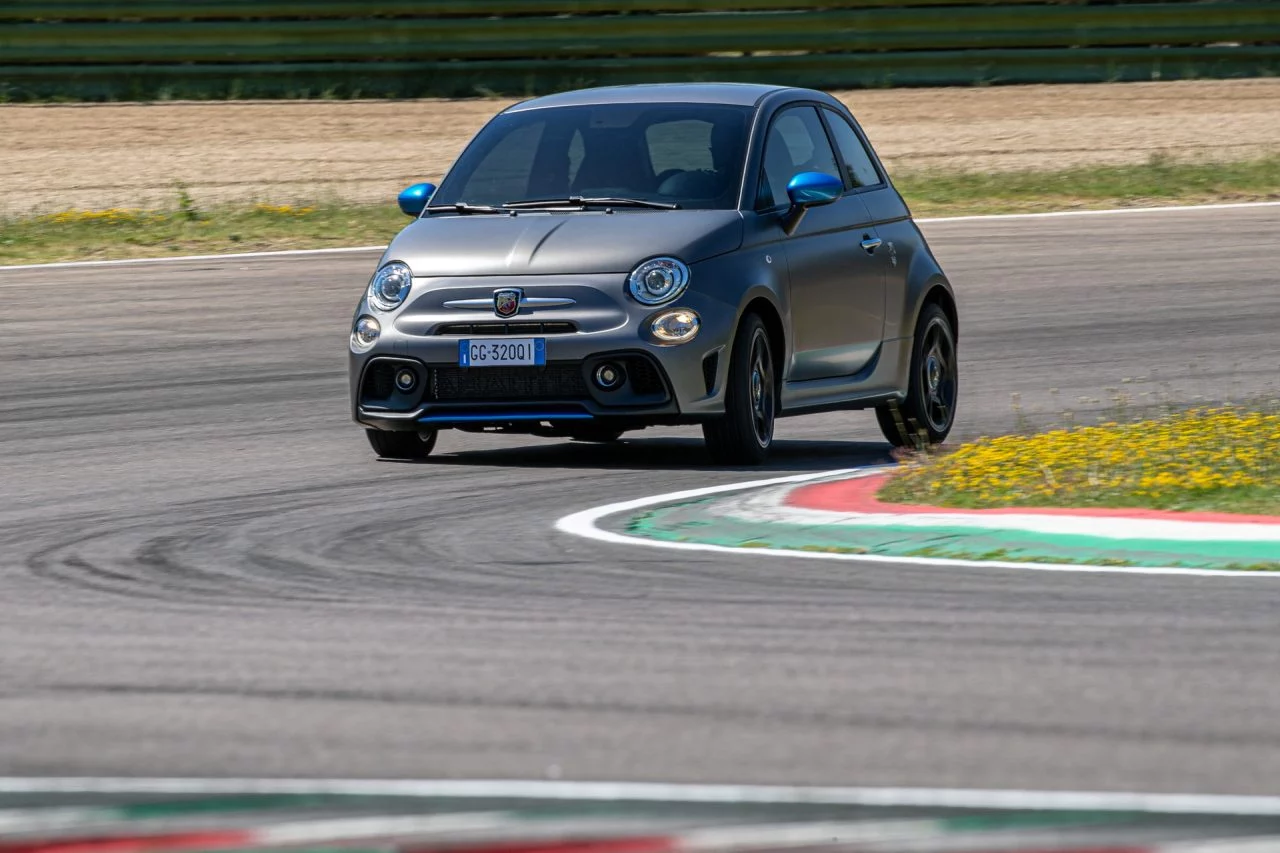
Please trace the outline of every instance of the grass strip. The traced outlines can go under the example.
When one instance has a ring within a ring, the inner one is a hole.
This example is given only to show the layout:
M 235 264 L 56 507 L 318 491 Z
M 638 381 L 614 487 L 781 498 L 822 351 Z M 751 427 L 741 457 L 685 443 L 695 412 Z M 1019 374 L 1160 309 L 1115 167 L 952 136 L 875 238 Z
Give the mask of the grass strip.
M 1262 411 L 1228 407 L 1194 409 L 1154 419 L 1058 429 L 1034 435 L 1015 435 L 980 439 L 946 454 L 919 456 L 879 492 L 880 499 L 891 502 L 975 509 L 1005 507 L 1108 507 L 1280 515 L 1280 410 Z
M 69 210 L 51 214 L 0 219 L 0 264 L 14 264 L 385 244 L 408 222 L 393 204 L 354 204 L 335 201 L 302 206 L 266 203 L 199 207 L 180 186 L 174 206 L 164 210 L 113 209 L 93 211 Z M 1254 160 L 1220 163 L 1187 163 L 1154 156 L 1147 164 L 1052 171 L 976 172 L 905 172 L 895 175 L 895 182 L 917 216 L 938 216 L 1280 199 L 1280 154 Z
M 1154 154 L 1144 165 L 1085 167 L 1054 171 L 970 172 L 906 172 L 893 179 L 915 214 L 933 216 L 1146 206 L 1274 200 L 1280 199 L 1280 154 L 1250 161 L 1189 163 Z
M 395 205 L 362 205 L 335 203 L 311 205 L 258 204 L 221 206 L 199 210 L 189 206 L 165 210 L 110 209 L 98 211 L 70 210 L 48 215 L 0 220 L 0 265 L 65 261 L 137 258 L 386 244 L 408 221 Z

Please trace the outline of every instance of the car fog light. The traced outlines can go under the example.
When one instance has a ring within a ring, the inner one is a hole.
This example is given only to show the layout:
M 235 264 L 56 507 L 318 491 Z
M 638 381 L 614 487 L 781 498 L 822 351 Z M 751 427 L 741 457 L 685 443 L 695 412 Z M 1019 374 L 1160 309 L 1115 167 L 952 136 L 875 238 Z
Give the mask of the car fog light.
M 621 386 L 625 379 L 625 374 L 620 366 L 612 363 L 604 363 L 597 368 L 594 374 L 594 380 L 597 386 L 606 391 L 612 391 Z
M 352 334 L 352 344 L 359 348 L 366 348 L 372 346 L 379 338 L 381 330 L 379 322 L 372 317 L 362 316 L 355 323 Z
M 411 392 L 415 387 L 417 383 L 417 374 L 412 370 L 407 368 L 403 368 L 396 372 L 394 381 L 398 390 L 405 393 Z
M 651 326 L 652 333 L 659 341 L 673 343 L 682 343 L 690 341 L 698 334 L 700 327 L 700 319 L 695 311 L 684 309 L 680 309 L 662 313 L 653 320 Z

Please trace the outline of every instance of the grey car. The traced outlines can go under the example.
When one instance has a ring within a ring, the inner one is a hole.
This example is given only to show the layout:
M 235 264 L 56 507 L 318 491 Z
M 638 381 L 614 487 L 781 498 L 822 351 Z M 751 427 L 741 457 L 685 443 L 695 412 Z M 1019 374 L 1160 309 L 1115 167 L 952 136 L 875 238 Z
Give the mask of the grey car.
M 759 464 L 771 449 L 776 417 L 873 407 L 886 438 L 895 445 L 943 441 L 953 424 L 958 393 L 957 310 L 951 286 L 855 119 L 839 101 L 820 91 L 746 84 L 678 84 L 596 88 L 528 100 L 498 113 L 471 141 L 438 187 L 418 183 L 400 194 L 400 208 L 415 219 L 388 246 L 358 306 L 349 340 L 352 413 L 380 457 L 425 459 L 442 429 L 513 432 L 602 442 L 653 425 L 701 424 L 711 458 L 725 464 Z

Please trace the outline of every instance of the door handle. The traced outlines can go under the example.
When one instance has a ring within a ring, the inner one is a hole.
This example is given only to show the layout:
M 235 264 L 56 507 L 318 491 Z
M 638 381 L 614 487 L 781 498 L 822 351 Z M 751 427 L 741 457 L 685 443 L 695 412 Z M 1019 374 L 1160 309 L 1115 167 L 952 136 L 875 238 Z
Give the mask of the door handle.
M 880 238 L 867 236 L 860 242 L 860 246 L 869 253 L 873 253 L 883 242 Z

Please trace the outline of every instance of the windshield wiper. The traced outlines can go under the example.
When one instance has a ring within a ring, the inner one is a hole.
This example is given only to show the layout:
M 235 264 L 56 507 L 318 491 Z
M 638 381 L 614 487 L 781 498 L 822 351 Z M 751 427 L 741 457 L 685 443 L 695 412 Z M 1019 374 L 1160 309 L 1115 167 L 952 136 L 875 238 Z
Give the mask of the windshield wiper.
M 462 214 L 510 214 L 511 211 L 502 207 L 497 207 L 482 205 L 472 205 L 462 202 L 450 205 L 429 206 L 424 210 L 428 213 L 450 211 Z
M 554 208 L 566 206 L 581 206 L 636 207 L 667 210 L 679 210 L 681 205 L 671 202 L 663 202 L 621 197 L 594 197 L 571 196 L 563 198 L 555 198 L 513 201 L 504 203 L 502 208 L 513 209 L 531 209 Z

